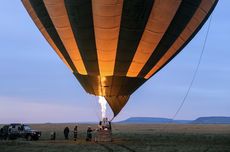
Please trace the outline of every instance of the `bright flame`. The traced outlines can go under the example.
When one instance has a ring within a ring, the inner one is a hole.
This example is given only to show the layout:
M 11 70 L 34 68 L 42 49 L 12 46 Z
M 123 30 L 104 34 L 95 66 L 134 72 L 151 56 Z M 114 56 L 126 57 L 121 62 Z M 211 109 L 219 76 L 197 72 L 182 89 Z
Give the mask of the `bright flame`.
M 107 102 L 104 97 L 100 96 L 99 95 L 99 100 L 98 101 L 101 107 L 102 119 L 106 117 L 106 104 Z

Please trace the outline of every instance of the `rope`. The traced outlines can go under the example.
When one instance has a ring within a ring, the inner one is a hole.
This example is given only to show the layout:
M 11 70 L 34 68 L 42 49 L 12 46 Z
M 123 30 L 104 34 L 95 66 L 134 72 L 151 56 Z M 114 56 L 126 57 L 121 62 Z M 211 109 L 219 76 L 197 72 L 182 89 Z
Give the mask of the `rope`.
M 208 36 L 210 29 L 211 22 L 212 18 L 212 14 L 210 17 L 210 19 L 208 25 L 208 27 L 204 41 L 201 53 L 199 58 L 198 63 L 195 69 L 195 71 L 193 75 L 192 79 L 190 83 L 186 93 L 179 107 L 175 113 L 172 118 L 172 120 L 174 120 L 182 108 L 187 98 L 192 87 L 194 82 L 197 75 L 198 70 L 200 66 L 201 61 L 203 56 L 207 41 Z

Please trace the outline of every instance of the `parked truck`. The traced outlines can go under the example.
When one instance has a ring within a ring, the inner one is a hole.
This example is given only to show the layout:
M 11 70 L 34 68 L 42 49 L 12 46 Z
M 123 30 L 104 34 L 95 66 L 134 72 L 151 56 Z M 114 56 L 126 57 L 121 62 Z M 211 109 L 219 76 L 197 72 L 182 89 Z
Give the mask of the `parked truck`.
M 18 124 L 14 123 L 16 124 L 4 125 L 0 130 L 0 139 L 9 140 L 11 140 L 19 138 L 23 138 L 27 140 L 39 140 L 39 139 L 41 135 L 41 131 L 39 131 L 31 129 L 29 125 L 22 124 Z

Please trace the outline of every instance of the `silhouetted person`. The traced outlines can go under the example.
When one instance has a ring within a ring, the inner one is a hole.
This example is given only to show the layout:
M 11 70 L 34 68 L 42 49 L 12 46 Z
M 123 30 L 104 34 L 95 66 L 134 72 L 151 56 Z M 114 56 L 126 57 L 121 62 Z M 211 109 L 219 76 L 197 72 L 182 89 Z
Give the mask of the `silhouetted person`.
M 110 120 L 109 123 L 109 130 L 112 130 L 112 126 Z
M 67 127 L 65 127 L 64 132 L 65 139 L 68 140 L 69 132 L 69 128 Z
M 3 137 L 3 128 L 1 128 L 0 131 L 0 138 L 2 141 Z
M 91 141 L 92 139 L 92 133 L 93 131 L 90 126 L 88 126 L 87 133 L 86 141 Z
M 50 137 L 51 140 L 56 140 L 56 132 L 51 132 Z
M 78 128 L 77 124 L 74 128 L 74 141 L 76 141 L 78 133 Z

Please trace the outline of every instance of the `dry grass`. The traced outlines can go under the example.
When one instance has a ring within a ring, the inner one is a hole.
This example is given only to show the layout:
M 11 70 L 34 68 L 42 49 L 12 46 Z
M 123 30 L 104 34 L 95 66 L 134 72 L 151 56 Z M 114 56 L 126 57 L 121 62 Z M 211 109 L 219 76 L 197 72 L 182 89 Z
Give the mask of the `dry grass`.
M 71 132 L 70 136 L 70 140 L 66 141 L 63 135 L 63 130 L 65 126 L 69 126 L 70 130 L 73 130 L 75 124 L 34 124 L 30 125 L 35 129 L 42 131 L 42 136 L 40 141 L 34 142 L 28 142 L 23 140 L 9 141 L 0 141 L 0 152 L 12 152 L 16 151 L 23 152 L 29 151 L 28 152 L 44 151 L 47 152 L 56 151 L 60 152 L 83 151 L 124 151 L 139 152 L 146 151 L 159 152 L 164 151 L 177 152 L 188 151 L 195 152 L 193 151 L 202 152 L 206 151 L 210 152 L 212 151 L 215 152 L 230 151 L 230 125 L 199 125 L 157 124 L 113 124 L 113 143 L 101 143 L 87 142 L 85 141 L 86 129 L 89 124 L 79 124 L 79 138 L 75 143 L 73 140 L 73 133 Z M 49 141 L 50 131 L 55 131 L 57 134 L 57 141 Z M 98 125 L 90 124 L 91 127 L 94 128 Z

